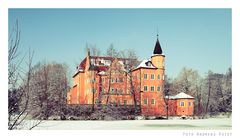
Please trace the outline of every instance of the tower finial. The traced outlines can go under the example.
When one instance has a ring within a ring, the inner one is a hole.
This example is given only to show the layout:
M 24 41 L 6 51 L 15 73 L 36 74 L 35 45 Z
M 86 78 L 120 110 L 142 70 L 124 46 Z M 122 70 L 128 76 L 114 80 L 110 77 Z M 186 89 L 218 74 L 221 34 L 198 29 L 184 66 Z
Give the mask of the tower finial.
M 160 43 L 158 37 L 159 36 L 158 33 L 158 27 L 157 30 L 157 39 L 153 53 L 154 54 L 162 54 L 162 51 Z

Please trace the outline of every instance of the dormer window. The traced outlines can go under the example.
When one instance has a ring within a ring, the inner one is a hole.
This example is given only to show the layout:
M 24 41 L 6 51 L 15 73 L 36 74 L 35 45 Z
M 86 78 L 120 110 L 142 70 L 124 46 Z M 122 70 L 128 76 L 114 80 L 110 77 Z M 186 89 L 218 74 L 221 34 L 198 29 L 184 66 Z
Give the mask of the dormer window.
M 146 61 L 146 66 L 150 67 L 151 66 L 151 62 L 149 60 L 147 63 Z

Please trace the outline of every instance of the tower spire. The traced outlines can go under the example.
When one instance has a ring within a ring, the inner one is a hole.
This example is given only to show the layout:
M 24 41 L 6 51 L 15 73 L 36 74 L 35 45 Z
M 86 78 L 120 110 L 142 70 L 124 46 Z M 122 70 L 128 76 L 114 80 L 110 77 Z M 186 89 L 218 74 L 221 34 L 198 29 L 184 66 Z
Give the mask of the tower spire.
M 154 54 L 162 54 L 162 51 L 161 46 L 158 38 L 159 34 L 158 36 L 158 30 L 157 33 L 157 39 L 153 53 Z

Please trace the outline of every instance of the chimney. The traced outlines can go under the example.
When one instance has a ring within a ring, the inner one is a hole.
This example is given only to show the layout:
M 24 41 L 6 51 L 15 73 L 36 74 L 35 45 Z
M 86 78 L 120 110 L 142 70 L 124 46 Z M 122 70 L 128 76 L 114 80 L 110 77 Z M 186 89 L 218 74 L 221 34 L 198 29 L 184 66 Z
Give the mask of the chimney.
M 90 49 L 88 47 L 87 50 L 86 56 L 89 57 L 90 55 Z

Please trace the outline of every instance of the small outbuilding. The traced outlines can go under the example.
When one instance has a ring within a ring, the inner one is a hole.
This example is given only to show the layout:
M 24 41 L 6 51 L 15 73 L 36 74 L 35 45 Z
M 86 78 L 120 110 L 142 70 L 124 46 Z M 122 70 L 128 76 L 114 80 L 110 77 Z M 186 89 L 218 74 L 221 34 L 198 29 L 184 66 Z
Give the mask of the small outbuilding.
M 184 116 L 188 117 L 189 116 L 193 116 L 194 112 L 194 97 L 191 96 L 183 92 L 182 92 L 174 96 L 172 96 L 166 97 L 168 101 L 168 107 L 169 105 L 168 112 L 171 117 L 172 116 Z

